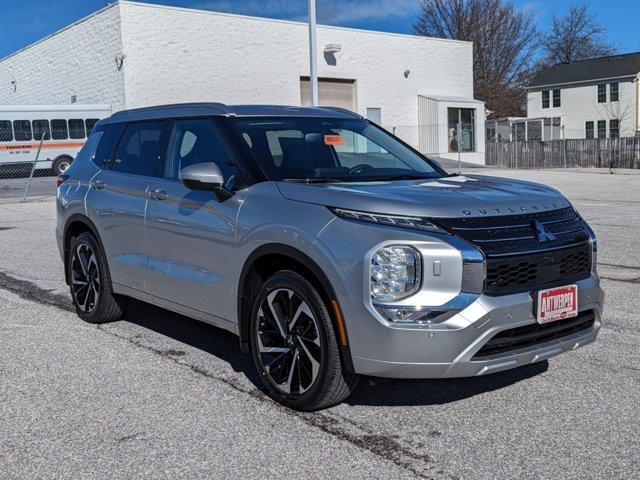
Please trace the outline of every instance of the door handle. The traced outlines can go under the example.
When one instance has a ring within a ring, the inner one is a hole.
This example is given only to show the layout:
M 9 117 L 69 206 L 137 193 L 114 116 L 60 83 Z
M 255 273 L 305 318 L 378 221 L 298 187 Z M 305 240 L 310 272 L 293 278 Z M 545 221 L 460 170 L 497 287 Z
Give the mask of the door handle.
M 149 196 L 154 199 L 159 200 L 163 200 L 167 199 L 170 195 L 163 189 L 161 188 L 157 188 L 149 192 Z
M 107 185 L 105 182 L 101 181 L 94 181 L 92 185 L 94 188 L 99 190 L 103 189 L 107 187 Z

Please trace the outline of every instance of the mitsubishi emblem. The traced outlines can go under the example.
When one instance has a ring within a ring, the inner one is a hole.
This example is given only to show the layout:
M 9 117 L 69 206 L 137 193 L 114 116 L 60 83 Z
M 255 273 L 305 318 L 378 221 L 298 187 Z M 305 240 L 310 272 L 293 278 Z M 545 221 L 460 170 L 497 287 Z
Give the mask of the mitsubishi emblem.
M 540 242 L 556 240 L 556 237 L 551 232 L 547 231 L 543 224 L 537 220 L 532 220 L 531 224 L 535 234 L 537 240 Z

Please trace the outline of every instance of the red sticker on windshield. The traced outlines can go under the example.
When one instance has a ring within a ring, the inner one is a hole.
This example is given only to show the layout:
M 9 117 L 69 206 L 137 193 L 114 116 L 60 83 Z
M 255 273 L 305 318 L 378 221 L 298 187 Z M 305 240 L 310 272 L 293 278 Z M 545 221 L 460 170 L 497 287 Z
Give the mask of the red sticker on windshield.
M 342 137 L 338 134 L 325 134 L 324 137 L 324 143 L 327 145 L 343 145 L 344 141 Z

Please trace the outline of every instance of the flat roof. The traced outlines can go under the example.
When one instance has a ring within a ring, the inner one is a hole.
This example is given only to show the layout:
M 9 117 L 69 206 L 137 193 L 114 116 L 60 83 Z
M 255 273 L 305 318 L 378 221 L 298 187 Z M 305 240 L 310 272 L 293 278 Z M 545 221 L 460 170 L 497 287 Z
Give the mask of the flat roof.
M 100 111 L 102 110 L 111 111 L 111 106 L 104 104 L 79 104 L 76 103 L 72 104 L 46 105 L 0 105 L 0 112 L 40 112 L 63 111 L 85 111 L 89 110 L 94 111 Z
M 304 117 L 327 118 L 339 118 L 344 119 L 361 118 L 358 114 L 342 109 L 330 107 L 308 107 L 277 105 L 226 105 L 222 103 L 206 102 L 193 103 L 169 104 L 121 111 L 117 112 L 110 117 L 101 121 L 100 124 L 106 124 L 155 119 L 178 117 L 211 116 L 262 117 Z
M 121 4 L 137 5 L 143 7 L 182 11 L 198 12 L 204 14 L 248 19 L 305 26 L 309 24 L 305 22 L 237 14 L 227 13 L 210 10 L 156 4 L 137 1 L 121 0 L 116 0 L 115 3 L 111 3 L 88 15 L 79 19 L 56 31 L 1 58 L 0 63 L 53 37 L 104 12 Z M 389 36 L 409 38 L 421 40 L 467 44 L 471 45 L 473 43 L 468 41 L 424 36 L 409 34 L 352 28 L 318 24 L 318 28 L 322 28 L 371 34 L 385 35 Z

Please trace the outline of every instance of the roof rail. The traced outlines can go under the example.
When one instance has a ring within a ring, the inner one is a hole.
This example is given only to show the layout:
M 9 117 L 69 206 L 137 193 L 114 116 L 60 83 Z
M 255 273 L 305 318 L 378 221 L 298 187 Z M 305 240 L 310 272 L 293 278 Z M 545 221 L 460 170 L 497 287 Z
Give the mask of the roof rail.
M 364 117 L 357 113 L 347 109 L 339 107 L 325 106 L 319 106 L 318 108 L 329 110 L 342 113 L 358 118 L 364 118 Z
M 178 108 L 189 108 L 200 107 L 216 109 L 225 114 L 229 114 L 234 113 L 225 104 L 217 102 L 195 102 L 191 103 L 182 103 L 159 105 L 119 111 L 111 115 L 114 117 L 122 116 L 130 114 L 147 112 L 151 112 L 159 110 Z

